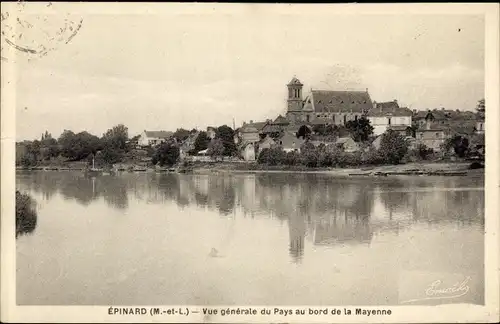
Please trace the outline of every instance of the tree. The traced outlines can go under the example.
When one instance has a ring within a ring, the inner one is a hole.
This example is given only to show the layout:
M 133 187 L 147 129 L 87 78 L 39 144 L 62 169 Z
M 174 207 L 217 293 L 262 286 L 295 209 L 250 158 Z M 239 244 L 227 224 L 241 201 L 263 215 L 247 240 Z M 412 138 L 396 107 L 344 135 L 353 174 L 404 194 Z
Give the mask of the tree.
M 210 142 L 208 149 L 208 154 L 213 158 L 219 157 L 223 155 L 225 151 L 224 143 L 223 143 L 222 139 L 218 138 L 215 138 L 214 140 Z
M 105 164 L 113 164 L 122 161 L 125 154 L 128 148 L 127 146 L 128 136 L 128 128 L 123 125 L 124 124 L 120 124 L 110 129 L 108 129 L 101 139 L 102 143 L 102 151 L 100 157 Z
M 107 131 L 102 138 L 104 146 L 111 147 L 114 149 L 121 150 L 126 150 L 126 144 L 128 140 L 128 128 L 123 125 L 124 124 L 120 124 L 112 128 L 107 130 Z
M 485 113 L 485 100 L 484 98 L 480 100 L 479 100 L 477 105 L 476 108 L 477 112 L 480 113 Z
M 91 134 L 85 131 L 75 134 L 71 131 L 65 130 L 61 135 L 58 141 L 61 148 L 61 154 L 65 157 L 69 159 L 74 161 L 81 160 L 85 158 L 90 154 L 95 154 L 98 150 L 102 149 L 102 145 L 101 141 L 98 137 Z
M 351 120 L 346 123 L 346 127 L 354 140 L 357 142 L 362 142 L 367 141 L 371 134 L 373 134 L 373 128 L 370 123 L 370 122 L 367 118 L 363 117 L 353 121 Z
M 305 139 L 311 138 L 310 137 L 311 133 L 311 129 L 305 125 L 302 125 L 299 129 L 296 135 L 299 139 L 301 137 Z
M 40 143 L 41 147 L 41 151 L 42 159 L 48 159 L 59 156 L 60 151 L 59 146 L 56 139 L 52 138 L 52 135 L 46 131 L 42 136 Z
M 168 141 L 160 144 L 157 149 L 152 159 L 152 163 L 156 165 L 158 162 L 160 166 L 171 166 L 177 163 L 179 159 L 180 155 L 180 151 L 178 146 L 172 141 Z
M 234 130 L 226 125 L 224 125 L 217 128 L 216 131 L 215 139 L 220 139 L 224 147 L 224 151 L 222 155 L 227 156 L 232 156 L 237 150 L 236 145 L 234 141 Z
M 398 133 L 392 130 L 387 130 L 382 136 L 380 145 L 379 152 L 381 156 L 386 163 L 395 164 L 399 164 L 408 151 L 408 144 L 405 138 Z
M 191 131 L 181 128 L 179 128 L 174 132 L 173 137 L 177 139 L 178 142 L 182 142 L 186 140 L 189 136 L 191 133 Z
M 196 153 L 200 151 L 204 150 L 208 148 L 211 140 L 208 135 L 205 131 L 201 131 L 197 137 L 196 138 L 194 144 L 194 150 Z
M 275 165 L 279 165 L 285 163 L 286 158 L 286 154 L 282 149 L 281 147 L 274 147 L 270 148 L 266 148 L 262 150 L 257 159 L 258 163 L 263 164 L 275 166 Z
M 432 148 L 428 148 L 425 144 L 419 144 L 416 149 L 418 155 L 420 159 L 425 160 L 433 153 L 433 149 Z
M 468 152 L 469 148 L 469 140 L 464 136 L 459 135 L 455 135 L 447 140 L 444 144 L 444 149 L 447 151 L 451 149 L 453 149 L 453 150 L 457 156 L 461 158 L 465 157 Z

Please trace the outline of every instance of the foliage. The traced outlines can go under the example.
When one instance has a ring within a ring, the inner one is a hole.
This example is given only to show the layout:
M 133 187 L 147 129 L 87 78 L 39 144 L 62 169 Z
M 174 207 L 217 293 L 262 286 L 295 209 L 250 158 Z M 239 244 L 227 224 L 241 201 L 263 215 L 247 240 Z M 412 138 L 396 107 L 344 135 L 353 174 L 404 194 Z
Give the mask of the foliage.
M 418 155 L 419 158 L 423 160 L 427 160 L 432 153 L 433 153 L 433 149 L 432 148 L 428 148 L 425 144 L 419 144 L 416 149 L 416 151 Z
M 266 148 L 262 150 L 257 159 L 258 163 L 263 164 L 274 166 L 277 165 L 284 164 L 286 159 L 287 154 L 279 147 L 274 147 L 270 148 Z
M 485 113 L 485 100 L 484 98 L 480 100 L 479 100 L 477 105 L 476 107 L 476 111 L 479 113 Z
M 216 138 L 212 141 L 211 141 L 208 147 L 208 155 L 209 155 L 214 158 L 215 157 L 219 157 L 223 155 L 225 151 L 224 143 L 222 139 L 220 138 Z
M 35 203 L 33 199 L 27 194 L 21 193 L 18 191 L 16 191 L 16 200 L 15 204 L 16 212 L 16 237 L 19 235 L 32 232 L 35 228 L 37 223 L 37 215 L 35 207 Z
M 157 148 L 155 154 L 152 159 L 152 162 L 155 166 L 157 163 L 161 166 L 171 166 L 177 163 L 179 159 L 180 155 L 180 151 L 178 146 L 172 141 L 168 141 L 160 144 Z
M 446 140 L 444 144 L 444 149 L 448 151 L 448 150 L 453 149 L 454 153 L 459 157 L 462 158 L 466 156 L 469 150 L 469 140 L 465 136 L 459 135 L 454 135 L 454 136 Z
M 224 147 L 224 151 L 222 155 L 227 156 L 232 156 L 237 150 L 236 145 L 234 141 L 234 130 L 226 125 L 224 125 L 217 128 L 216 131 L 215 139 L 220 139 Z
M 385 163 L 394 164 L 399 164 L 408 151 L 408 144 L 405 138 L 398 133 L 391 130 L 387 130 L 382 136 L 379 151 L 380 154 Z
M 367 141 L 369 137 L 373 134 L 373 126 L 371 126 L 370 122 L 367 118 L 363 117 L 362 117 L 358 119 L 353 121 L 353 120 L 349 121 L 346 123 L 346 127 L 352 137 L 356 142 L 360 142 Z
M 67 158 L 73 161 L 81 160 L 85 158 L 92 153 L 94 154 L 103 147 L 99 138 L 85 131 L 75 134 L 71 131 L 65 130 L 61 135 L 58 141 L 61 151 L 62 156 Z
M 287 152 L 284 159 L 284 163 L 285 165 L 289 165 L 291 166 L 300 164 L 300 154 L 294 151 L 290 151 L 292 152 Z
M 204 150 L 208 148 L 211 141 L 211 140 L 208 135 L 207 132 L 203 131 L 202 130 L 196 138 L 194 144 L 194 149 L 195 153 Z
M 103 135 L 102 140 L 105 147 L 112 148 L 116 150 L 126 150 L 126 144 L 128 140 L 128 128 L 123 125 L 124 124 L 120 124 L 112 128 L 107 130 L 107 132 Z
M 379 151 L 372 147 L 367 150 L 368 151 L 363 151 L 361 154 L 361 163 L 363 164 L 372 165 L 376 165 L 381 164 L 385 161 L 384 160 L 383 156 L 381 155 Z
M 191 131 L 182 128 L 178 128 L 173 134 L 173 136 L 178 142 L 182 142 L 184 141 L 190 136 L 191 132 Z
M 310 138 L 312 132 L 310 128 L 305 125 L 302 125 L 299 129 L 296 135 L 299 139 L 301 137 L 306 139 Z
M 101 161 L 105 164 L 113 164 L 122 161 L 124 157 L 125 153 L 127 149 L 128 133 L 128 129 L 122 123 L 108 130 L 103 136 L 101 140 L 102 146 L 102 151 L 99 157 L 99 161 Z

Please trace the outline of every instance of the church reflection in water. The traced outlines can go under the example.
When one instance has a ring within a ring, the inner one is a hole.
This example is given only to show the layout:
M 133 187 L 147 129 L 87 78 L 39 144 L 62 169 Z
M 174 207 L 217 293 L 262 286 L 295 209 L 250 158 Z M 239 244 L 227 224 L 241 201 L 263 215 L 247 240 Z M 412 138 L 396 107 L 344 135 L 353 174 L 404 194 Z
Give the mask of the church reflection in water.
M 187 206 L 215 210 L 223 217 L 233 217 L 233 214 L 254 218 L 270 216 L 288 225 L 289 235 L 289 253 L 293 262 L 300 262 L 304 255 L 306 239 L 317 247 L 361 244 L 369 245 L 376 233 L 388 231 L 396 233 L 416 222 L 424 222 L 431 224 L 438 222 L 453 222 L 459 226 L 474 223 L 484 226 L 484 191 L 479 189 L 484 185 L 482 179 L 465 179 L 457 177 L 434 178 L 382 179 L 335 178 L 327 175 L 313 174 L 292 174 L 278 173 L 243 175 L 192 175 L 135 173 L 126 173 L 115 176 L 86 177 L 79 173 L 49 172 L 34 172 L 17 174 L 17 188 L 39 193 L 46 201 L 57 194 L 86 206 L 96 200 L 102 200 L 112 208 L 126 211 L 132 199 L 154 203 L 175 202 L 181 209 Z M 474 187 L 469 190 L 456 189 L 462 187 Z

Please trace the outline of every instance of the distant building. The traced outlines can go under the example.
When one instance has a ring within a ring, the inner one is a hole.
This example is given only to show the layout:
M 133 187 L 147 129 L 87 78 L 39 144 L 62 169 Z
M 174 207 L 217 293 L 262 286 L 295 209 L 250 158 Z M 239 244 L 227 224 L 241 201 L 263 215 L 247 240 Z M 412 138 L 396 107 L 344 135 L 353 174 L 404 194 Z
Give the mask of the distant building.
M 407 108 L 400 108 L 397 101 L 395 99 L 394 101 L 388 102 L 375 103 L 373 108 L 367 114 L 367 118 L 374 129 L 373 130 L 374 135 L 379 135 L 383 133 L 388 129 L 392 129 L 405 136 L 410 128 L 411 131 L 412 121 L 412 116 L 413 114 L 411 110 Z
M 255 149 L 254 143 L 247 142 L 247 143 L 242 144 L 239 149 L 244 160 L 247 161 L 255 161 L 256 158 Z
M 352 153 L 356 152 L 360 150 L 360 146 L 350 137 L 341 137 L 340 139 L 339 137 L 335 143 L 336 147 L 341 148 L 344 152 L 348 153 Z
M 285 152 L 300 152 L 300 149 L 303 143 L 304 143 L 304 139 L 300 138 L 299 138 L 294 134 L 289 132 L 285 132 L 280 138 L 276 139 L 276 144 L 280 146 Z
M 369 95 L 368 91 L 342 91 L 320 90 L 311 90 L 311 92 L 303 101 L 302 96 L 302 89 L 303 85 L 295 76 L 286 87 L 288 87 L 287 110 L 286 119 L 292 123 L 345 125 L 348 121 L 360 118 L 372 108 L 373 104 Z
M 141 134 L 138 140 L 138 145 L 143 147 L 150 146 L 154 146 L 164 142 L 171 138 L 173 136 L 173 132 L 165 131 L 148 131 L 144 130 Z
M 435 151 L 440 151 L 442 144 L 446 141 L 445 129 L 438 125 L 432 123 L 429 118 L 424 126 L 424 127 L 420 128 L 416 130 L 416 145 L 423 144 L 429 148 L 431 148 Z
M 271 137 L 267 136 L 265 138 L 261 140 L 258 144 L 258 152 L 257 157 L 261 153 L 263 149 L 267 148 L 271 149 L 270 148 L 276 145 L 276 143 Z

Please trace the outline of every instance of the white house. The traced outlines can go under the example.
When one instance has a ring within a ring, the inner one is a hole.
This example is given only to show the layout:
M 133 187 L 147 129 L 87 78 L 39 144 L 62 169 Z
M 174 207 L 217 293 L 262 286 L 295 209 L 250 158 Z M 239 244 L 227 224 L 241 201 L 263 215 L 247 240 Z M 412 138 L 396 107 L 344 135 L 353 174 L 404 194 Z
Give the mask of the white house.
M 407 108 L 400 108 L 396 100 L 395 101 L 389 102 L 375 103 L 375 106 L 367 114 L 367 118 L 370 122 L 374 129 L 373 130 L 374 135 L 379 135 L 385 132 L 388 128 L 395 127 L 412 127 L 412 116 L 413 114 L 411 110 Z
M 164 142 L 171 137 L 172 137 L 173 133 L 172 132 L 164 131 L 148 131 L 144 130 L 141 134 L 138 140 L 138 145 L 143 147 L 148 146 L 154 146 Z

